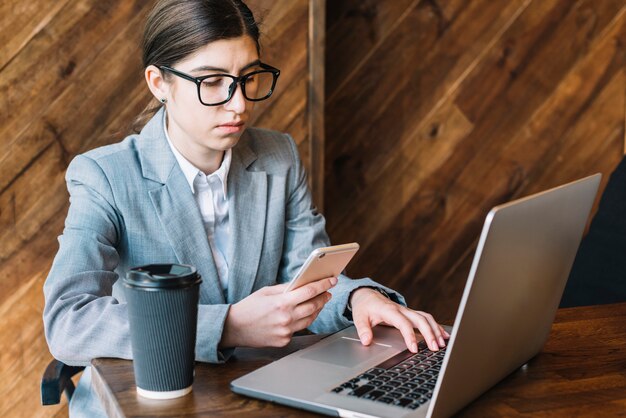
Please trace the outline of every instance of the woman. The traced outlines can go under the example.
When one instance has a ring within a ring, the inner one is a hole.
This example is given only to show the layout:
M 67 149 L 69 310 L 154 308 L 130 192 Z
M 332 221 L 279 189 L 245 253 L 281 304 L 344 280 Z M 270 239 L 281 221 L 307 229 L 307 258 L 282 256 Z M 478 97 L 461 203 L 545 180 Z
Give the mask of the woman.
M 44 287 L 46 302 L 44 316 L 46 336 L 53 356 L 69 364 L 87 365 L 93 357 L 131 358 L 127 312 L 120 279 L 130 267 L 147 264 L 175 262 L 195 265 L 202 276 L 196 350 L 197 361 L 224 362 L 236 346 L 286 346 L 294 332 L 307 328 L 315 332 L 333 332 L 355 323 L 363 345 L 372 343 L 371 325 L 386 323 L 400 329 L 410 351 L 418 351 L 414 328 L 418 328 L 433 351 L 443 346 L 448 335 L 428 314 L 407 309 L 401 296 L 369 279 L 327 278 L 287 293 L 281 292 L 312 250 L 329 244 L 322 216 L 315 211 L 294 141 L 286 134 L 247 127 L 255 102 L 270 98 L 280 71 L 259 61 L 259 31 L 249 7 L 239 0 L 161 0 L 148 17 L 142 46 L 146 83 L 161 106 L 139 134 L 127 137 L 124 141 L 76 156 L 68 168 L 66 176 L 71 202 L 63 234 L 59 237 L 60 247 Z M 90 369 L 86 369 L 70 405 L 71 414 L 102 414 L 101 407 L 89 391 Z

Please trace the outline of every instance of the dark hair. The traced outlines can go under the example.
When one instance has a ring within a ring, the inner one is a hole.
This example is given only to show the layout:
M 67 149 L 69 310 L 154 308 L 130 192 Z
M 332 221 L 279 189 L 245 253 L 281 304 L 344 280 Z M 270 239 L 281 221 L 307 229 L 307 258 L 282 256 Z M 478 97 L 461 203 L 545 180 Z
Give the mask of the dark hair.
M 142 56 L 144 68 L 150 65 L 165 66 L 173 66 L 181 60 L 214 41 L 235 38 L 245 35 L 249 36 L 255 41 L 258 53 L 260 50 L 259 38 L 260 34 L 259 29 L 253 14 L 246 4 L 241 0 L 158 0 L 147 18 L 143 36 L 142 47 L 143 52 Z M 133 129 L 137 133 L 163 104 L 154 105 L 151 103 L 134 122 Z M 167 72 L 163 77 L 169 77 Z

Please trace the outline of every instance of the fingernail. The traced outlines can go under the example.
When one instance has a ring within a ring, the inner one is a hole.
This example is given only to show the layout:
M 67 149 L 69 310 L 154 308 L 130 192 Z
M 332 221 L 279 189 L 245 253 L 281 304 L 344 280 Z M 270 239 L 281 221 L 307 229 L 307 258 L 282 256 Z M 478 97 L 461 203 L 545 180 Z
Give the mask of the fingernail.
M 418 346 L 416 342 L 413 342 L 411 345 L 411 352 L 416 353 L 418 352 Z
M 439 337 L 439 342 L 441 347 L 445 347 L 446 343 L 445 345 L 445 341 L 443 337 Z
M 331 276 L 330 281 L 333 286 L 337 284 L 338 280 L 336 277 L 332 277 Z
M 439 347 L 438 344 L 435 339 L 432 339 L 430 344 L 431 348 L 431 351 L 438 351 Z
M 444 333 L 447 339 L 448 338 L 450 337 L 450 334 L 446 331 L 444 329 Z

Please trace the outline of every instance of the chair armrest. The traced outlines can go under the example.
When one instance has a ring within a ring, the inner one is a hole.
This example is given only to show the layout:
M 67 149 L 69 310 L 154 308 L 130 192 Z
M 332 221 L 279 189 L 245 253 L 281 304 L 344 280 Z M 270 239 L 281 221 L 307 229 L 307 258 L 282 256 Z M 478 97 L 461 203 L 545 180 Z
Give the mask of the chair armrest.
M 81 366 L 69 366 L 60 361 L 53 359 L 48 365 L 42 378 L 41 385 L 41 399 L 42 405 L 52 405 L 60 403 L 61 395 L 64 391 L 69 402 L 75 389 L 71 377 L 85 369 Z

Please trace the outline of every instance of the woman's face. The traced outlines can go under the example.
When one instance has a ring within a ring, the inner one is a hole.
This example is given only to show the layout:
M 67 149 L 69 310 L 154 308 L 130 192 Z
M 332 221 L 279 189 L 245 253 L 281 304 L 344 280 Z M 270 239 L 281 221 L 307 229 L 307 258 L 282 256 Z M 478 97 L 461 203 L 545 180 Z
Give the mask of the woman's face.
M 168 132 L 175 145 L 184 156 L 193 161 L 204 155 L 209 155 L 229 149 L 236 145 L 251 116 L 254 103 L 245 99 L 239 84 L 232 98 L 226 103 L 215 106 L 205 106 L 199 101 L 196 83 L 168 73 L 167 102 Z M 213 74 L 226 74 L 240 76 L 258 69 L 259 58 L 255 41 L 246 35 L 240 37 L 212 42 L 192 55 L 174 65 L 175 70 L 197 77 Z

